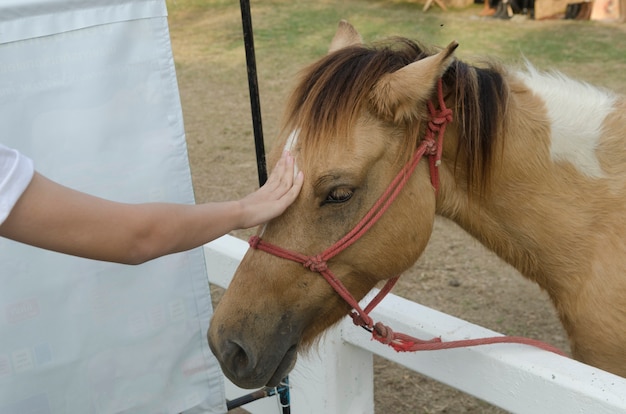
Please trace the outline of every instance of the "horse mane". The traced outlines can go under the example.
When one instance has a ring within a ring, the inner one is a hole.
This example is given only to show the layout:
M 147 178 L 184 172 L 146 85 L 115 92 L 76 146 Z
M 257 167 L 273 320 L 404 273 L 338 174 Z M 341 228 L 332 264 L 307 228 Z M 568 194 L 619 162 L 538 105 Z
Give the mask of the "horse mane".
M 418 43 L 405 38 L 396 37 L 370 46 L 350 46 L 331 53 L 306 68 L 300 75 L 300 81 L 289 99 L 282 134 L 286 135 L 295 130 L 299 131 L 298 145 L 308 153 L 324 153 L 329 143 L 342 139 L 349 140 L 352 135 L 351 131 L 362 111 L 369 110 L 370 91 L 384 74 L 393 72 L 417 60 L 422 59 L 435 53 Z M 455 59 L 442 77 L 445 89 L 452 92 L 454 101 L 452 106 L 458 126 L 459 144 L 455 166 L 464 164 L 469 186 L 477 185 L 481 192 L 487 187 L 494 143 L 502 128 L 508 93 L 501 68 L 494 63 L 487 63 L 486 67 L 476 67 Z M 423 129 L 422 125 L 427 115 L 424 107 L 422 118 L 413 119 L 413 125 L 407 125 L 404 143 L 406 151 L 401 151 L 408 159 L 421 138 Z

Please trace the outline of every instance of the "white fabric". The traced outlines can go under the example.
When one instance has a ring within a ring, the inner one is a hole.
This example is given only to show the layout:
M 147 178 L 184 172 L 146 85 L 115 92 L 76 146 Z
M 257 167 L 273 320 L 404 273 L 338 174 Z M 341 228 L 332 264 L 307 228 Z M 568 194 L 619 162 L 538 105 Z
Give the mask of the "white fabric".
M 51 35 L 94 26 L 145 18 L 167 16 L 165 1 L 159 0 L 0 0 L 0 24 L 2 28 L 0 35 L 0 43 L 5 43 Z
M 0 144 L 0 225 L 4 222 L 15 204 L 31 181 L 34 172 L 32 160 L 13 149 L 7 147 Z
M 202 249 L 164 257 L 139 266 L 125 266 L 77 258 L 38 249 L 0 238 L 0 414 L 80 414 L 103 413 L 159 414 L 172 413 L 225 413 L 223 381 L 217 362 L 210 353 L 205 336 L 212 310 Z M 182 117 L 169 36 L 164 1 L 118 0 L 0 0 L 0 142 L 32 159 L 37 171 L 64 185 L 102 197 L 125 202 L 164 201 L 194 203 Z

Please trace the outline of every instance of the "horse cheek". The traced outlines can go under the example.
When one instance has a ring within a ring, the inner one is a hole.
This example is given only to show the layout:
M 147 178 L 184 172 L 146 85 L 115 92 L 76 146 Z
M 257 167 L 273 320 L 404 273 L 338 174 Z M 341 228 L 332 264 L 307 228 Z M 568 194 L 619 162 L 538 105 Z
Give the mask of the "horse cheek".
M 435 216 L 435 197 L 428 176 L 424 175 L 416 180 L 418 184 L 412 188 L 407 188 L 404 194 L 396 200 L 395 204 L 381 221 L 379 228 L 375 235 L 377 240 L 371 243 L 379 249 L 377 263 L 383 267 L 379 270 L 385 279 L 399 275 L 415 263 L 425 249 L 432 233 Z M 376 252 L 372 252 L 376 256 Z

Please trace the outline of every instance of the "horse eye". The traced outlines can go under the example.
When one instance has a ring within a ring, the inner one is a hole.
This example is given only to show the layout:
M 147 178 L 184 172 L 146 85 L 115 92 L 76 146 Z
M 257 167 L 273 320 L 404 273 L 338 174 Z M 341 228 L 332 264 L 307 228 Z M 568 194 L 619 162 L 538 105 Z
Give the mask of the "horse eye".
M 332 190 L 327 196 L 323 203 L 323 204 L 334 203 L 334 204 L 341 203 L 348 201 L 352 196 L 354 192 L 352 188 L 337 188 Z

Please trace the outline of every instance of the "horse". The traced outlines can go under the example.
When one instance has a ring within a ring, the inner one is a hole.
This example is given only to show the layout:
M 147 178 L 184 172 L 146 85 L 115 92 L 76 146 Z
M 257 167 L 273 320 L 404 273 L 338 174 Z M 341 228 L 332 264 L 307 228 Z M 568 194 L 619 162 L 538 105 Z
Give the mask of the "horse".
M 214 314 L 206 337 L 227 378 L 244 389 L 277 384 L 293 368 L 298 352 L 308 350 L 323 331 L 357 308 L 356 319 L 368 317 L 355 304 L 382 280 L 392 280 L 415 263 L 427 245 L 436 215 L 449 218 L 547 292 L 567 333 L 573 358 L 621 376 L 626 376 L 626 151 L 626 99 L 622 96 L 570 78 L 558 72 L 542 72 L 528 63 L 523 68 L 509 68 L 493 60 L 480 65 L 466 63 L 455 57 L 456 41 L 445 48 L 428 47 L 400 36 L 365 46 L 354 27 L 342 20 L 331 43 L 328 54 L 304 69 L 287 105 L 283 125 L 269 159 L 275 161 L 284 149 L 290 150 L 306 180 L 296 201 L 280 216 L 260 227 Z

